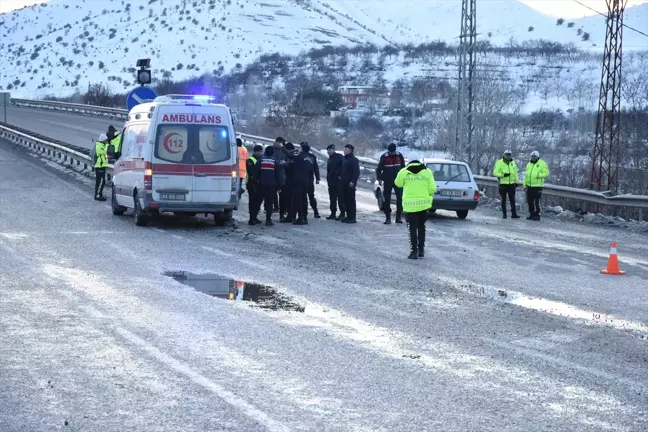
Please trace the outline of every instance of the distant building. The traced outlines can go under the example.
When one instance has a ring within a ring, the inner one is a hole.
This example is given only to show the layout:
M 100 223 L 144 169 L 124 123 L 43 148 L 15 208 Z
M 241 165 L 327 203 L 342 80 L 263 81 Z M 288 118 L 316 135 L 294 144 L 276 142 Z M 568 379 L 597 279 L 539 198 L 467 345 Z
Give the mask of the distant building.
M 350 85 L 340 87 L 339 90 L 345 105 L 348 109 L 356 109 L 372 111 L 383 110 L 389 106 L 390 93 L 383 93 L 374 87 L 370 86 L 354 86 Z

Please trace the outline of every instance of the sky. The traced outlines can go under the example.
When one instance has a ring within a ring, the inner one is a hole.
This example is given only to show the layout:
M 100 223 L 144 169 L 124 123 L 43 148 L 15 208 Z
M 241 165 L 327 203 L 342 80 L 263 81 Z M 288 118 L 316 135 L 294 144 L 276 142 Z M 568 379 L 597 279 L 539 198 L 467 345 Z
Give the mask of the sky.
M 582 7 L 572 0 L 519 0 L 524 3 L 546 14 L 557 17 L 564 18 L 576 18 L 594 14 L 589 10 Z M 7 12 L 27 6 L 45 2 L 48 0 L 0 0 L 0 13 Z M 578 0 L 598 11 L 604 12 L 606 9 L 605 0 Z M 645 3 L 648 3 L 648 0 L 628 0 L 628 7 Z M 478 0 L 477 7 L 479 13 L 480 4 L 496 1 L 513 1 L 511 0 Z M 145 0 L 134 0 L 135 3 L 139 2 L 148 3 Z M 458 2 L 461 0 L 445 0 L 450 1 Z M 343 0 L 333 0 L 336 1 L 345 1 Z

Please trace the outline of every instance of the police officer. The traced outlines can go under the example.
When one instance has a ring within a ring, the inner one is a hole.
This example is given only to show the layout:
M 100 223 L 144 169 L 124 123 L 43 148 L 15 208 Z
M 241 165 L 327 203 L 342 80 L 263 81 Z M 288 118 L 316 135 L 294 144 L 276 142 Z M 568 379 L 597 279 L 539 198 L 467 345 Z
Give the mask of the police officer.
M 265 149 L 264 154 L 261 160 L 260 179 L 260 183 L 264 201 L 264 207 L 266 215 L 266 227 L 274 225 L 271 219 L 273 211 L 273 204 L 278 191 L 281 190 L 284 183 L 284 172 L 278 161 L 274 157 L 275 148 L 270 146 Z
M 345 223 L 356 223 L 356 188 L 360 173 L 359 162 L 354 153 L 354 146 L 350 144 L 347 144 L 344 149 L 344 154 L 341 175 L 341 186 L 344 199 L 346 216 L 346 217 L 340 220 Z
M 524 186 L 526 193 L 530 216 L 526 220 L 531 220 L 540 221 L 540 201 L 545 180 L 550 174 L 547 163 L 543 160 L 539 158 L 539 151 L 532 151 L 530 161 L 526 166 L 524 182 Z
M 403 188 L 403 205 L 404 209 L 407 214 L 407 220 L 410 242 L 410 250 L 409 259 L 416 259 L 424 257 L 425 240 L 427 216 L 428 211 L 432 206 L 433 196 L 436 191 L 436 184 L 432 172 L 423 164 L 418 160 L 414 160 L 408 163 L 406 167 L 400 170 L 394 182 L 397 187 Z
M 261 159 L 263 155 L 263 147 L 260 145 L 255 145 L 253 149 L 253 154 L 246 160 L 246 171 L 247 175 L 246 180 L 246 187 L 248 192 L 249 204 L 249 212 L 250 218 L 248 224 L 253 225 L 260 224 L 261 222 L 258 218 L 258 214 L 263 200 L 263 196 L 261 190 L 260 178 L 261 170 Z
M 121 134 L 117 132 L 116 128 L 112 125 L 110 125 L 106 134 L 109 141 L 108 150 L 108 155 L 109 161 L 114 161 L 118 159 L 121 155 Z
M 283 169 L 288 158 L 288 151 L 283 147 L 286 143 L 285 139 L 280 136 L 275 139 L 274 145 L 274 157 L 277 161 L 280 167 Z M 280 194 L 278 192 L 278 196 L 274 198 L 273 203 L 273 211 L 280 211 L 280 216 L 284 216 L 286 211 L 285 206 L 286 208 L 287 203 L 286 201 L 287 197 L 286 193 Z
M 320 172 L 318 163 L 317 158 L 311 151 L 309 154 L 313 163 L 315 179 L 315 183 L 311 182 L 308 192 L 308 200 L 312 209 L 314 213 L 314 218 L 319 219 L 320 217 L 318 210 L 317 202 L 314 194 L 315 190 L 315 184 L 319 184 L 321 179 L 320 176 Z M 307 141 L 302 143 L 308 145 Z
M 342 207 L 340 189 L 341 177 L 342 161 L 343 157 L 335 151 L 335 145 L 332 144 L 326 147 L 329 158 L 327 164 L 327 181 L 330 204 L 330 208 L 331 214 L 325 219 L 332 220 L 336 219 L 337 207 L 338 202 L 340 202 L 340 210 L 342 213 Z
M 394 181 L 400 170 L 405 167 L 405 161 L 403 155 L 397 151 L 394 143 L 388 144 L 388 151 L 381 155 L 379 163 L 376 172 L 376 177 L 383 189 L 384 202 L 383 209 L 386 218 L 384 224 L 391 224 L 391 202 L 392 188 L 396 194 L 396 224 L 402 224 L 401 216 L 403 210 L 402 205 L 402 196 L 403 192 L 402 188 L 395 186 Z
M 106 134 L 101 134 L 98 140 L 95 144 L 95 160 L 94 166 L 96 177 L 94 196 L 94 199 L 98 201 L 104 201 L 108 200 L 103 196 L 103 191 L 106 179 L 106 170 L 108 166 L 108 158 L 107 151 L 110 140 Z
M 302 152 L 293 158 L 295 169 L 295 181 L 294 202 L 297 219 L 292 223 L 299 225 L 303 225 L 308 223 L 307 219 L 308 203 L 308 193 L 311 188 L 314 188 L 313 182 L 314 170 L 314 163 L 310 153 L 310 147 L 305 141 L 300 144 Z
M 281 151 L 285 151 L 286 157 L 284 160 L 283 168 L 285 177 L 285 183 L 282 189 L 283 203 L 280 201 L 280 207 L 281 211 L 280 218 L 280 223 L 290 223 L 294 222 L 295 218 L 294 190 L 295 176 L 295 170 L 293 157 L 299 154 L 299 150 L 296 149 L 293 143 L 287 142 Z
M 510 201 L 511 211 L 513 219 L 518 219 L 515 197 L 518 179 L 518 173 L 516 164 L 512 157 L 512 153 L 510 150 L 506 150 L 502 158 L 497 161 L 493 171 L 493 175 L 498 178 L 499 187 L 499 191 L 501 198 L 501 202 L 503 217 L 505 220 L 507 217 L 506 199 L 508 195 Z

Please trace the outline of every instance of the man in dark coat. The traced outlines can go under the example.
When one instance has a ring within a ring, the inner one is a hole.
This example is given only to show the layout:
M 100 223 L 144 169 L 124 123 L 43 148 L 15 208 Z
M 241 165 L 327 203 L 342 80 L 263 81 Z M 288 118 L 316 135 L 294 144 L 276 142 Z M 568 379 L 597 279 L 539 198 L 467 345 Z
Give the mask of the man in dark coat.
M 263 200 L 263 195 L 261 189 L 260 177 L 261 173 L 261 161 L 263 154 L 263 147 L 260 145 L 254 145 L 253 154 L 246 160 L 246 171 L 247 175 L 246 180 L 246 188 L 248 192 L 249 202 L 249 213 L 250 217 L 249 221 L 249 225 L 254 225 L 262 223 L 258 218 L 258 214 Z
M 315 184 L 319 184 L 321 179 L 319 167 L 318 163 L 317 158 L 311 151 L 309 154 L 313 162 L 315 181 L 315 183 L 311 182 L 308 192 L 308 200 L 312 209 L 314 213 L 314 218 L 319 219 L 320 217 L 318 209 L 317 201 L 314 194 L 315 190 Z M 301 144 L 309 145 L 307 142 L 303 142 Z
M 344 149 L 345 154 L 343 160 L 342 167 L 341 184 L 344 198 L 346 214 L 346 218 L 342 219 L 342 222 L 347 223 L 356 223 L 356 188 L 360 173 L 359 162 L 354 153 L 354 146 L 350 144 L 347 144 Z
M 310 146 L 305 142 L 301 144 L 301 153 L 294 157 L 295 175 L 295 181 L 294 202 L 297 218 L 293 224 L 300 225 L 307 224 L 308 200 L 307 202 L 308 192 L 313 185 L 314 167 L 314 163 L 310 154 Z
M 273 224 L 271 219 L 273 211 L 273 205 L 274 199 L 277 195 L 278 190 L 280 190 L 284 184 L 284 171 L 277 160 L 274 159 L 274 148 L 269 146 L 265 148 L 264 155 L 261 160 L 261 165 L 260 182 L 264 200 L 264 207 L 266 215 L 266 226 L 272 226 Z
M 388 151 L 381 156 L 376 172 L 376 177 L 383 189 L 384 204 L 383 209 L 386 218 L 384 224 L 391 224 L 391 203 L 392 189 L 396 194 L 396 224 L 402 223 L 401 217 L 402 215 L 402 196 L 403 192 L 402 188 L 395 186 L 394 183 L 399 171 L 405 167 L 405 161 L 403 155 L 397 151 L 394 143 L 388 144 Z
M 342 197 L 340 191 L 341 180 L 342 162 L 343 156 L 335 151 L 335 145 L 331 144 L 327 148 L 329 159 L 327 163 L 327 181 L 329 196 L 331 214 L 326 219 L 331 220 L 336 219 L 336 215 L 339 201 L 340 207 L 341 214 L 343 208 Z

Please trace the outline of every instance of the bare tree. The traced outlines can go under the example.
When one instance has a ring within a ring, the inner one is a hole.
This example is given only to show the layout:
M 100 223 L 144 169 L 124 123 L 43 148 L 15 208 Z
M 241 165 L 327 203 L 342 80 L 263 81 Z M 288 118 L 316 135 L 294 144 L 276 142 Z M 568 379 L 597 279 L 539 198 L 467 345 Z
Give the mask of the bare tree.
M 114 94 L 105 84 L 101 83 L 97 83 L 93 84 L 89 84 L 87 94 L 86 92 L 84 103 L 92 105 L 101 106 L 109 106 L 113 103 Z

